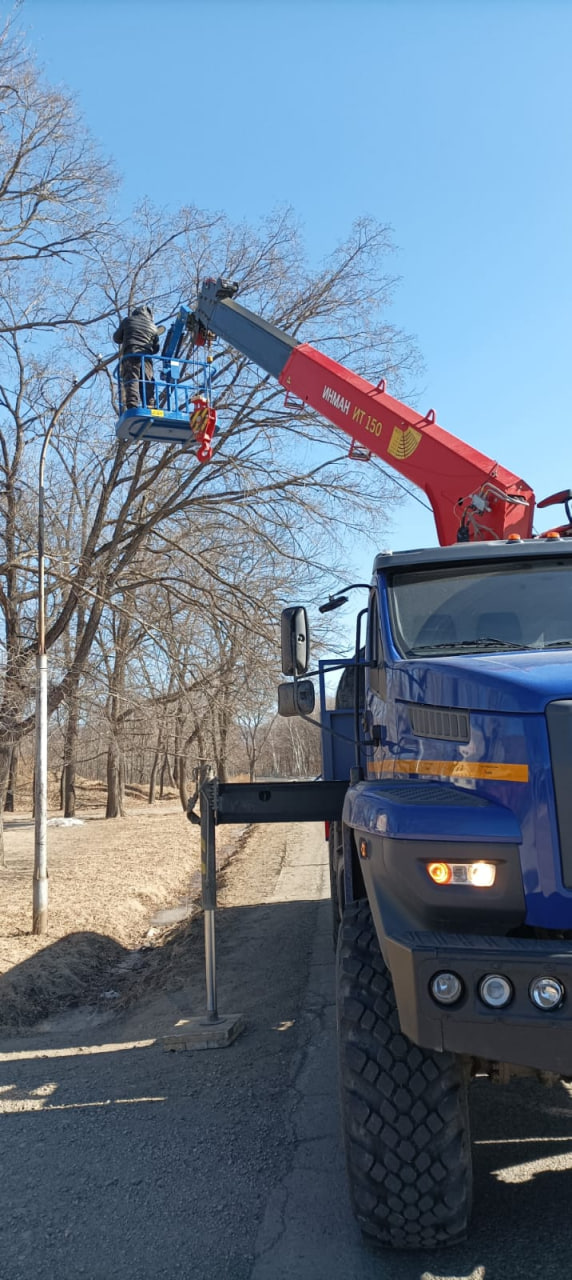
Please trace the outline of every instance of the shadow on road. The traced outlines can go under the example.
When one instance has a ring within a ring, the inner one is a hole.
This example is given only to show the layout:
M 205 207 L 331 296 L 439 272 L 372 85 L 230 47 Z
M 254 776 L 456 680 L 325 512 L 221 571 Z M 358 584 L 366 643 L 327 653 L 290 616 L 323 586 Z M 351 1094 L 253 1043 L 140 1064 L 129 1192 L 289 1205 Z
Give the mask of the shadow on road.
M 102 985 L 110 971 L 128 953 L 117 941 L 109 936 L 91 932 L 79 932 L 70 934 L 48 946 L 42 946 L 38 952 L 0 976 L 0 1035 L 14 1034 L 20 1028 L 28 1027 L 49 1016 L 57 1010 L 79 1004 L 101 991 Z

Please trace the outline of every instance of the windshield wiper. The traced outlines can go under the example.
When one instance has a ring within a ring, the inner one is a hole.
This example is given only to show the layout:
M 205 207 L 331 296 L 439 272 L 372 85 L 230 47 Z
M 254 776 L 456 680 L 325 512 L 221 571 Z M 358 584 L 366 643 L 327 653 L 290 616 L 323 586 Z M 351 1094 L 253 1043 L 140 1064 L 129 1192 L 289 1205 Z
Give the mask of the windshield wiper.
M 460 640 L 423 645 L 407 651 L 407 657 L 415 656 L 420 652 L 431 652 L 446 649 L 459 649 L 467 647 L 483 649 L 492 647 L 513 650 L 528 650 L 534 647 L 522 642 L 516 642 L 489 636 L 482 636 L 475 639 Z
M 547 643 L 541 646 L 544 650 L 548 649 L 560 647 L 572 647 L 572 639 L 567 638 L 565 639 L 558 639 Z

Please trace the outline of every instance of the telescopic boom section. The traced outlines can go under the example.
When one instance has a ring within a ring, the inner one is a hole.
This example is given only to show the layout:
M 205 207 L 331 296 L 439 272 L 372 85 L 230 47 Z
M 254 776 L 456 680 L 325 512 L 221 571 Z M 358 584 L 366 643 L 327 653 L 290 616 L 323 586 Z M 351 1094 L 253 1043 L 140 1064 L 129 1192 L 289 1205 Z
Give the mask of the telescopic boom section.
M 238 288 L 219 279 L 204 281 L 193 317 L 200 331 L 209 330 L 275 377 L 288 393 L 307 404 L 348 435 L 361 454 L 374 454 L 421 489 L 427 496 L 433 511 L 440 545 L 448 545 L 460 541 L 479 541 L 512 536 L 531 537 L 534 508 L 534 493 L 522 479 L 437 425 L 432 409 L 424 417 L 385 392 L 385 381 L 375 386 L 305 343 L 300 343 L 232 300 Z

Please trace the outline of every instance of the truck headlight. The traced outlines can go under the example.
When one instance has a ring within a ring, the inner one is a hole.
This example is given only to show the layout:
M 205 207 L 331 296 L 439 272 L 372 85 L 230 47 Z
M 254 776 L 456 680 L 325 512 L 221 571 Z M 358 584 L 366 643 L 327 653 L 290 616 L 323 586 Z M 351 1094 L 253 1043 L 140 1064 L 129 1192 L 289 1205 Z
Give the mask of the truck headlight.
M 470 883 L 478 887 L 490 887 L 494 884 L 496 876 L 496 866 L 490 862 L 482 861 L 468 864 L 467 871 Z
M 435 884 L 441 885 L 452 884 L 459 885 L 463 884 L 478 887 L 490 887 L 495 883 L 496 875 L 496 864 L 484 861 L 479 861 L 471 863 L 457 863 L 440 861 L 427 863 L 426 868 L 428 875 Z

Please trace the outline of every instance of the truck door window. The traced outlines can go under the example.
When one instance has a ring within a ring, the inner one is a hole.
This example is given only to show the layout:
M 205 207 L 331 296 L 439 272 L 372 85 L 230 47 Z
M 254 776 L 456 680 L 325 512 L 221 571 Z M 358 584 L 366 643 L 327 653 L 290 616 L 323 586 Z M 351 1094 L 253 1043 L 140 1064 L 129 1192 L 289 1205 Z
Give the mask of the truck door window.
M 382 643 L 377 592 L 373 591 L 370 598 L 369 606 L 366 656 L 369 662 L 373 664 L 369 669 L 369 687 L 382 697 L 386 697 L 386 676 Z

